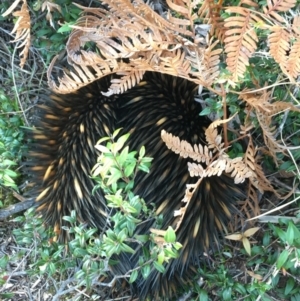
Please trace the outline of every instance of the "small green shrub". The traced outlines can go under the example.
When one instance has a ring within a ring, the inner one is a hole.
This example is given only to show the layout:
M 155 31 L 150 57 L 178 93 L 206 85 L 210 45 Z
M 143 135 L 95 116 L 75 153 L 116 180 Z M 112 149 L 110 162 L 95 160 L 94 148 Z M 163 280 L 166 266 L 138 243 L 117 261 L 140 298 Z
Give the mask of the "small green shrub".
M 22 154 L 26 147 L 24 144 L 24 133 L 22 129 L 23 123 L 22 119 L 18 111 L 18 104 L 12 100 L 6 97 L 3 91 L 4 90 L 0 90 L 0 106 L 1 110 L 0 119 L 0 184 L 7 187 L 11 187 L 16 190 L 18 190 L 16 182 L 20 174 L 17 170 L 17 166 L 19 161 L 21 160 Z
M 139 266 L 130 270 L 124 275 L 115 276 L 119 278 L 125 278 L 131 283 L 135 281 L 139 275 L 146 279 L 153 268 L 164 273 L 164 263 L 177 257 L 181 244 L 176 241 L 175 231 L 170 227 L 164 231 L 156 229 L 151 233 L 137 233 L 138 225 L 146 219 L 157 220 L 156 225 L 157 229 L 162 217 L 156 217 L 153 210 L 148 208 L 143 199 L 133 194 L 134 178 L 138 172 L 149 172 L 151 158 L 145 157 L 145 147 L 141 148 L 139 152 L 130 152 L 128 146 L 124 146 L 130 134 L 123 135 L 116 140 L 119 129 L 112 136 L 101 139 L 96 148 L 102 152 L 92 172 L 92 177 L 96 183 L 95 189 L 103 189 L 107 202 L 107 206 L 113 209 L 112 214 L 108 218 L 112 227 L 99 233 L 97 229 L 88 227 L 84 224 L 78 224 L 74 210 L 70 216 L 62 217 L 70 224 L 61 231 L 68 231 L 72 238 L 67 245 L 55 242 L 55 233 L 50 229 L 46 228 L 42 218 L 35 216 L 33 208 L 26 212 L 24 216 L 16 217 L 14 221 L 23 223 L 23 227 L 14 229 L 13 233 L 18 244 L 22 249 L 14 255 L 0 258 L 0 274 L 4 285 L 6 277 L 6 268 L 8 261 L 13 262 L 24 256 L 28 257 L 30 264 L 27 273 L 32 276 L 40 275 L 52 280 L 69 275 L 69 279 L 63 279 L 62 286 L 65 281 L 74 283 L 71 291 L 83 286 L 90 291 L 101 276 L 109 276 L 109 266 L 119 260 L 115 256 L 123 252 L 134 253 L 132 245 L 137 243 L 142 244 L 143 251 L 139 261 Z M 100 285 L 111 286 L 115 279 L 111 279 L 109 283 L 101 283 Z M 108 140 L 106 146 L 99 144 Z M 65 294 L 69 294 L 71 290 L 66 290 Z M 64 293 L 60 291 L 60 295 Z

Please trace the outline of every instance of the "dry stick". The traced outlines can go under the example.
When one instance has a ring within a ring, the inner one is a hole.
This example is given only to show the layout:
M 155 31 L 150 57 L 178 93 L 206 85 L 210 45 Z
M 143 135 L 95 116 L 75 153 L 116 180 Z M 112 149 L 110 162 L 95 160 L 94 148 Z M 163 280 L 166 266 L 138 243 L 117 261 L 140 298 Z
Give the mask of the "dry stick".
M 35 202 L 35 200 L 33 199 L 28 199 L 28 200 L 6 207 L 8 208 L 2 209 L 0 211 L 0 220 L 2 220 L 12 215 L 13 214 L 23 211 L 34 206 Z

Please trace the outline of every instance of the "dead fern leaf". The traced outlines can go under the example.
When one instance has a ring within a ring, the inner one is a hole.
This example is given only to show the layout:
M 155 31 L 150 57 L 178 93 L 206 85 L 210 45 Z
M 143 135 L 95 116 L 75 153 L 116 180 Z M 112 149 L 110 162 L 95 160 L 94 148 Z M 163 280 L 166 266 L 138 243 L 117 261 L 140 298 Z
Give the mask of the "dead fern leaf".
M 55 27 L 53 21 L 51 12 L 56 10 L 61 13 L 62 13 L 60 5 L 54 3 L 50 1 L 44 1 L 41 7 L 42 11 L 47 10 L 46 18 L 49 22 L 51 26 L 55 29 Z
M 177 223 L 176 222 L 175 232 L 178 230 L 183 220 L 187 209 L 192 197 L 200 184 L 202 180 L 202 178 L 201 178 L 194 184 L 187 184 L 186 187 L 185 195 L 181 202 L 185 203 L 185 205 L 178 210 L 175 210 L 174 214 L 175 218 L 176 216 L 180 218 L 179 219 Z
M 23 68 L 28 56 L 30 44 L 31 44 L 30 39 L 31 36 L 30 31 L 30 17 L 28 8 L 26 0 L 23 0 L 23 3 L 21 7 L 21 10 L 14 12 L 12 11 L 16 8 L 20 1 L 17 0 L 13 2 L 13 3 L 10 7 L 6 12 L 1 15 L 6 16 L 12 13 L 14 17 L 17 17 L 17 20 L 13 29 L 11 33 L 15 35 L 15 39 L 11 42 L 20 42 L 20 44 L 16 47 L 19 48 L 23 48 L 19 55 L 20 57 L 20 67 Z
M 107 93 L 102 92 L 102 94 L 106 96 L 110 96 L 114 94 L 118 94 L 122 93 L 128 89 L 132 88 L 134 86 L 140 82 L 143 77 L 144 73 L 143 71 L 132 71 L 134 70 L 127 72 L 118 72 L 118 75 L 122 75 L 123 76 L 119 79 L 112 79 L 111 82 L 112 83 Z
M 300 37 L 300 17 L 299 15 L 295 15 L 297 16 L 294 16 L 294 18 L 292 22 L 292 29 L 295 35 L 295 36 Z
M 215 1 L 205 0 L 201 6 L 200 7 L 198 13 L 199 17 L 204 19 L 205 24 L 210 24 L 211 26 L 211 34 L 217 37 L 218 40 L 223 42 L 224 40 L 225 32 L 226 30 L 224 26 L 224 20 L 221 16 L 221 10 L 223 10 L 223 0 L 219 0 L 217 4 L 213 2 Z
M 240 94 L 240 98 L 247 102 L 249 111 L 254 111 L 263 133 L 264 142 L 267 147 L 269 151 L 270 157 L 271 155 L 277 165 L 277 160 L 276 153 L 284 150 L 288 148 L 284 145 L 280 144 L 276 139 L 277 127 L 272 124 L 272 118 L 279 113 L 289 110 L 297 112 L 300 112 L 300 109 L 290 103 L 278 101 L 270 104 L 271 97 L 271 93 L 266 90 L 264 90 L 259 93 L 247 93 L 247 90 Z
M 187 164 L 188 166 L 188 170 L 191 177 L 204 177 L 206 176 L 206 172 L 202 165 L 200 164 L 192 163 L 188 162 Z
M 296 106 L 291 103 L 284 102 L 280 101 L 275 101 L 277 102 L 272 103 L 270 107 L 270 111 L 266 114 L 267 116 L 272 117 L 278 114 L 289 110 L 292 111 L 296 112 L 300 112 L 300 109 L 296 107 Z
M 225 51 L 227 55 L 226 61 L 228 69 L 232 74 L 232 81 L 237 82 L 239 78 L 243 78 L 246 68 L 249 64 L 249 59 L 254 52 L 257 48 L 257 44 L 258 40 L 254 27 L 255 23 L 263 21 L 258 17 L 250 10 L 245 8 L 239 7 L 231 7 L 226 10 L 226 12 L 235 13 L 239 16 L 233 16 L 226 19 L 224 25 L 227 29 L 225 33 L 225 37 L 224 41 L 225 45 Z
M 200 144 L 196 145 L 195 143 L 194 147 L 186 141 L 185 140 L 181 140 L 176 136 L 171 135 L 173 134 L 168 133 L 164 130 L 162 130 L 161 135 L 162 140 L 163 140 L 167 147 L 177 154 L 184 158 L 188 158 L 188 157 L 194 160 L 194 161 L 201 162 L 208 164 L 211 160 L 212 159 L 212 155 L 211 151 L 209 151 L 207 146 L 204 146 L 204 147 Z
M 175 1 L 170 1 L 175 5 L 171 6 L 182 14 L 182 18 L 170 21 L 163 18 L 157 14 L 141 0 L 132 1 L 120 0 L 111 1 L 105 0 L 110 10 L 91 8 L 86 8 L 79 6 L 84 12 L 83 16 L 78 20 L 77 24 L 73 26 L 74 30 L 71 34 L 67 44 L 68 61 L 75 69 L 81 71 L 78 76 L 66 74 L 60 76 L 59 81 L 54 82 L 50 71 L 49 84 L 52 89 L 59 93 L 70 93 L 72 88 L 77 89 L 109 74 L 115 73 L 120 74 L 123 78 L 114 80 L 113 84 L 108 93 L 117 93 L 122 92 L 131 87 L 141 79 L 141 75 L 146 71 L 155 71 L 185 78 L 208 87 L 218 75 L 220 71 L 218 67 L 220 50 L 215 49 L 217 43 L 210 41 L 207 50 L 200 46 L 194 41 L 198 40 L 193 23 L 197 16 L 193 11 L 199 1 L 182 0 L 183 7 L 179 8 Z M 84 51 L 84 47 L 87 42 L 92 42 L 96 45 L 97 51 Z M 188 41 L 186 36 L 191 37 Z
M 231 176 L 234 180 L 235 184 L 244 183 L 245 179 L 250 177 L 251 175 L 252 177 L 252 172 L 245 164 L 242 157 L 238 157 L 233 159 L 230 159 L 227 154 L 222 154 L 207 167 L 206 170 L 205 176 L 219 176 L 224 172 L 225 172 Z
M 260 214 L 260 209 L 259 202 L 257 194 L 258 189 L 257 191 L 256 186 L 255 188 L 249 180 L 247 192 L 247 197 L 243 204 L 243 205 L 240 209 L 241 212 L 244 213 L 247 218 L 248 219 L 249 219 Z
M 225 170 L 226 173 L 230 174 L 231 177 L 234 178 L 235 185 L 236 184 L 242 183 L 246 180 L 244 179 L 250 178 L 253 174 L 253 173 L 245 163 L 242 157 L 238 157 L 233 159 L 228 158 Z
M 256 7 L 254 8 L 258 7 L 258 4 L 257 3 L 250 0 L 241 0 L 239 4 L 239 6 L 246 5 L 252 7 Z
M 261 166 L 257 162 L 256 149 L 255 151 L 254 146 L 251 137 L 250 138 L 247 149 L 244 156 L 244 161 L 246 165 L 249 169 L 253 171 L 252 175 L 249 178 L 250 185 L 254 186 L 257 189 L 262 193 L 266 192 L 264 191 L 269 191 L 273 193 L 278 196 L 277 192 L 276 191 L 272 186 L 270 182 L 266 177 L 263 171 Z M 249 187 L 251 195 L 250 196 L 252 200 L 257 201 L 256 197 L 254 194 L 253 189 L 252 191 Z
M 222 137 L 219 135 L 218 134 L 217 127 L 223 124 L 228 122 L 234 118 L 236 114 L 233 115 L 233 116 L 227 119 L 220 120 L 216 120 L 209 125 L 205 132 L 206 140 L 208 143 L 208 148 L 217 150 L 222 153 L 222 149 L 224 145 L 224 143 L 222 143 Z
M 277 11 L 282 12 L 283 12 L 287 11 L 295 6 L 297 2 L 296 0 L 270 0 L 268 1 L 267 2 L 267 6 L 263 7 L 263 10 L 266 15 L 269 15 L 276 19 L 278 21 L 282 23 L 286 22 L 285 21 L 285 19 L 277 13 Z
M 290 44 L 291 34 L 283 27 L 277 25 L 273 25 L 270 29 L 272 33 L 269 36 L 268 41 L 269 39 L 270 49 L 270 53 L 274 59 L 280 66 L 284 73 L 287 73 L 286 68 L 288 58 L 287 53 L 288 52 L 290 48 Z
M 215 41 L 214 44 L 211 40 L 211 42 L 206 49 L 204 53 L 204 56 L 203 63 L 206 67 L 206 71 L 202 75 L 209 84 L 213 82 L 215 78 L 217 78 L 220 72 L 219 73 L 220 54 L 222 53 L 222 49 L 214 49 L 215 47 L 219 42 L 220 41 Z M 199 70 L 199 65 L 198 68 Z
M 300 74 L 300 35 L 298 38 L 291 47 L 290 51 L 286 64 L 286 69 L 289 75 L 294 79 L 296 79 Z
M 245 90 L 240 94 L 239 99 L 241 99 L 245 101 L 245 102 L 256 110 L 262 112 L 266 114 L 269 114 L 272 110 L 272 104 L 270 103 L 271 93 L 270 91 L 264 90 L 262 92 L 258 93 L 249 93 L 249 91 Z

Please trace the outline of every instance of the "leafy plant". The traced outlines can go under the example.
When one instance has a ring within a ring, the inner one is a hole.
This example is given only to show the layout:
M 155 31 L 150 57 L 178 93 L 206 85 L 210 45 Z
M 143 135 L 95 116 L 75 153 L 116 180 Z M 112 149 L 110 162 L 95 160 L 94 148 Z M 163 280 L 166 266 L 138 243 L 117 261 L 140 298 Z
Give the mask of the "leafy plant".
M 21 117 L 18 112 L 18 107 L 17 103 L 6 97 L 3 90 L 0 90 L 0 106 L 1 110 L 0 121 L 0 184 L 7 187 L 11 187 L 16 190 L 18 190 L 16 182 L 20 174 L 17 170 L 18 161 L 20 161 L 22 154 L 26 147 L 23 141 L 24 137 L 24 133 L 22 129 L 23 122 Z

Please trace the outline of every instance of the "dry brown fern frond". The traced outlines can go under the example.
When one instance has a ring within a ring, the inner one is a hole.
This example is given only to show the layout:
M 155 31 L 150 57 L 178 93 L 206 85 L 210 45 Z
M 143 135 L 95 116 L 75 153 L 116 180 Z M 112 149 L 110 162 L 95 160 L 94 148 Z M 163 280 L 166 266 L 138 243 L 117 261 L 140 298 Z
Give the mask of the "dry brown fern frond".
M 250 10 L 245 8 L 239 7 L 231 7 L 226 10 L 226 12 L 234 13 L 238 16 L 233 16 L 226 19 L 224 25 L 227 29 L 225 33 L 226 36 L 224 40 L 225 46 L 225 51 L 227 55 L 226 61 L 228 70 L 232 72 L 232 81 L 237 82 L 239 78 L 243 78 L 246 68 L 249 64 L 249 59 L 256 49 L 257 47 L 258 38 L 254 29 L 254 25 L 259 22 L 263 21 Z
M 295 0 L 270 0 L 268 1 L 267 2 L 267 6 L 263 7 L 263 10 L 265 14 L 271 16 L 281 23 L 285 23 L 285 19 L 277 13 L 277 11 L 281 12 L 285 12 L 292 8 L 296 5 L 297 1 Z
M 251 137 L 250 135 L 249 137 L 249 141 L 247 149 L 244 156 L 244 161 L 246 165 L 249 169 L 253 171 L 252 175 L 249 178 L 250 185 L 254 187 L 260 191 L 262 193 L 266 191 L 274 192 L 277 196 L 278 195 L 276 191 L 272 186 L 270 182 L 266 177 L 263 171 L 261 166 L 257 161 L 258 157 L 256 155 L 256 151 L 253 144 Z M 254 197 L 254 195 L 248 195 L 254 202 L 258 200 Z M 250 188 L 250 192 L 253 193 L 253 192 Z
M 202 162 L 208 165 L 211 161 L 213 157 L 211 150 L 210 152 L 207 146 L 203 146 L 200 144 L 192 146 L 191 144 L 184 140 L 180 140 L 179 137 L 173 136 L 172 134 L 168 133 L 164 130 L 162 130 L 161 135 L 162 140 L 164 141 L 167 147 L 177 154 L 184 158 L 188 158 L 188 157 L 198 162 Z
M 201 162 L 206 164 L 205 168 L 200 164 L 192 163 L 188 163 L 188 168 L 191 177 L 197 176 L 201 178 L 214 176 L 215 175 L 219 176 L 224 172 L 231 175 L 234 179 L 235 183 L 241 183 L 245 181 L 245 179 L 250 177 L 252 173 L 250 169 L 246 166 L 241 157 L 232 159 L 226 154 L 224 149 L 221 135 L 218 134 L 216 127 L 232 119 L 234 116 L 226 120 L 218 120 L 212 123 L 208 128 L 205 133 L 208 146 L 203 146 L 200 144 L 193 146 L 185 140 L 181 140 L 177 137 L 163 130 L 161 136 L 167 147 L 177 154 L 184 158 L 190 158 L 200 163 Z
M 244 213 L 248 220 L 249 219 L 259 215 L 260 213 L 260 209 L 258 197 L 257 193 L 257 189 L 250 183 L 249 182 L 247 189 L 247 197 L 242 206 L 240 209 L 241 213 Z
M 298 36 L 298 40 L 294 42 L 295 43 L 291 46 L 290 51 L 286 64 L 286 68 L 287 72 L 292 78 L 296 79 L 300 74 L 300 36 Z
M 17 0 L 13 2 L 13 3 L 2 16 L 6 16 L 12 13 L 14 17 L 17 17 L 17 21 L 11 33 L 15 35 L 16 33 L 15 38 L 12 42 L 20 42 L 20 44 L 16 47 L 19 48 L 23 48 L 19 55 L 20 57 L 20 66 L 22 69 L 27 59 L 30 45 L 31 44 L 30 39 L 31 34 L 30 33 L 30 17 L 28 8 L 26 0 L 22 0 L 23 2 L 22 7 L 21 5 L 21 10 L 14 12 L 13 11 L 17 6 L 21 0 Z
M 296 16 L 293 18 L 292 25 L 292 29 L 295 35 L 295 36 L 300 37 L 300 16 Z
M 205 168 L 201 163 L 187 162 L 188 170 L 191 177 L 199 177 L 198 181 L 194 184 L 187 184 L 186 187 L 185 195 L 182 201 L 185 205 L 178 210 L 175 211 L 174 215 L 180 217 L 176 225 L 175 232 L 179 228 L 182 222 L 188 206 L 193 195 L 205 177 L 218 176 L 225 172 L 231 176 L 236 184 L 244 182 L 246 178 L 250 178 L 253 174 L 252 170 L 247 166 L 241 157 L 231 159 L 224 151 L 221 137 L 217 132 L 216 127 L 230 120 L 232 118 L 225 120 L 218 120 L 214 122 L 210 129 L 206 131 L 207 140 L 210 140 L 210 147 L 212 151 L 207 146 L 203 146 L 200 144 L 193 146 L 185 140 L 181 140 L 177 137 L 163 130 L 161 136 L 167 147 L 177 154 L 184 158 L 190 158 L 199 162 L 205 163 Z
M 47 10 L 46 18 L 49 22 L 52 27 L 55 28 L 54 23 L 53 21 L 51 12 L 55 11 L 56 10 L 61 13 L 62 13 L 61 6 L 52 2 L 53 1 L 45 1 L 42 3 L 41 10 L 43 11 Z
M 111 81 L 111 85 L 108 91 L 108 92 L 102 94 L 108 96 L 115 94 L 122 93 L 128 89 L 132 88 L 134 86 L 139 83 L 142 79 L 144 74 L 144 71 L 136 70 L 138 71 L 132 70 L 131 71 L 125 72 L 118 72 L 118 75 L 122 76 L 121 77 L 120 79 L 112 79 Z
M 213 150 L 216 151 L 218 150 L 221 154 L 224 150 L 223 151 L 224 142 L 223 144 L 221 135 L 218 134 L 217 127 L 228 122 L 234 118 L 236 114 L 231 117 L 227 119 L 221 120 L 216 120 L 209 125 L 205 132 L 206 140 L 208 143 L 208 148 Z
M 177 223 L 176 222 L 175 232 L 178 230 L 183 220 L 189 204 L 191 200 L 192 197 L 196 191 L 202 180 L 200 177 L 196 184 L 187 184 L 186 186 L 185 195 L 182 201 L 185 205 L 179 209 L 174 211 L 174 217 L 179 217 L 179 219 Z
M 281 26 L 275 25 L 270 28 L 271 32 L 272 32 L 269 36 L 268 41 L 269 39 L 270 49 L 270 53 L 274 59 L 280 66 L 282 70 L 286 73 L 286 67 L 288 58 L 287 54 L 290 48 L 290 40 L 292 36 L 291 35 L 285 28 Z
M 211 26 L 211 34 L 217 37 L 218 40 L 223 42 L 224 40 L 225 33 L 224 20 L 221 16 L 221 11 L 223 8 L 223 0 L 219 0 L 217 4 L 213 2 L 215 1 L 205 0 L 199 9 L 198 13 L 199 17 L 204 19 L 204 23 L 206 24 L 210 24 Z
M 114 82 L 107 95 L 111 93 L 121 93 L 138 81 L 145 71 L 155 71 L 185 78 L 208 87 L 219 73 L 218 65 L 220 51 L 214 49 L 216 44 L 211 41 L 206 50 L 197 44 L 198 38 L 194 30 L 194 21 L 197 16 L 193 11 L 199 1 L 181 1 L 182 7 L 169 0 L 169 5 L 183 17 L 179 19 L 173 18 L 166 20 L 157 14 L 141 0 L 130 1 L 124 0 L 104 1 L 109 7 L 109 11 L 102 9 L 80 7 L 85 12 L 74 27 L 67 44 L 68 62 L 73 66 L 80 66 L 81 75 L 76 76 L 62 75 L 59 86 L 49 77 L 49 86 L 55 91 L 61 93 L 69 93 L 95 80 L 112 73 L 116 73 L 122 77 Z M 86 51 L 82 49 L 87 42 L 94 42 L 98 51 Z M 53 70 L 50 68 L 49 76 Z M 82 74 L 87 70 L 87 75 Z
M 276 153 L 281 152 L 288 148 L 287 146 L 283 145 L 276 140 L 277 127 L 272 124 L 272 118 L 276 115 L 283 112 L 289 110 L 297 112 L 300 112 L 300 111 L 297 107 L 290 103 L 278 101 L 271 103 L 271 93 L 264 89 L 262 92 L 254 94 L 255 93 L 248 93 L 245 91 L 240 94 L 240 98 L 246 102 L 248 106 L 248 111 L 254 111 L 261 128 L 265 144 L 269 150 L 270 154 L 273 158 L 275 163 L 277 163 Z

